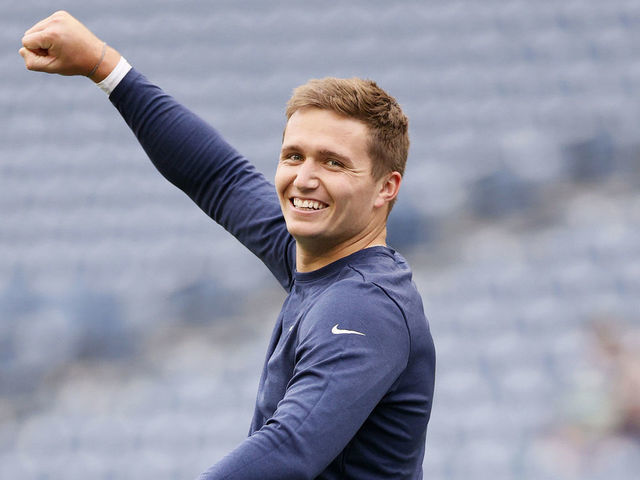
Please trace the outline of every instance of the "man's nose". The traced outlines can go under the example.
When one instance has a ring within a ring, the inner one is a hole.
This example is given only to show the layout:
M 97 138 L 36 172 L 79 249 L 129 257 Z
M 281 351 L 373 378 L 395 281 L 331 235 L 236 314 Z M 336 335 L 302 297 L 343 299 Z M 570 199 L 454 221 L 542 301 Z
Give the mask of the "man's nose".
M 309 190 L 317 188 L 319 184 L 318 173 L 318 167 L 312 159 L 307 158 L 297 167 L 296 174 L 293 184 L 295 187 L 301 190 Z

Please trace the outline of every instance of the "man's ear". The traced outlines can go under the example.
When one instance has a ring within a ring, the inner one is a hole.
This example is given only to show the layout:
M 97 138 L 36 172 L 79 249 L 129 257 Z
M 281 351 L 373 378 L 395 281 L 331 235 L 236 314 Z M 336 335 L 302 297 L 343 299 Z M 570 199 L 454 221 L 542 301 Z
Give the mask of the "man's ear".
M 375 201 L 374 206 L 379 208 L 387 205 L 397 197 L 402 180 L 402 176 L 398 171 L 393 171 L 383 176 L 380 180 L 380 187 Z

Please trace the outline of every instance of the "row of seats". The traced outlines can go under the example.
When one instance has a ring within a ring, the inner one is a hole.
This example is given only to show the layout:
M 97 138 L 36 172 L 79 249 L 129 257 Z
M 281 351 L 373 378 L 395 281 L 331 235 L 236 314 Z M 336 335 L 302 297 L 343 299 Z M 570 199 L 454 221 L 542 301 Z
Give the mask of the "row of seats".
M 560 430 L 586 406 L 608 407 L 605 389 L 569 402 L 576 384 L 589 387 L 600 381 L 588 326 L 595 315 L 613 315 L 636 323 L 640 256 L 637 138 L 638 10 L 634 0 L 589 3 L 580 1 L 396 2 L 358 0 L 329 6 L 294 2 L 186 2 L 114 0 L 102 6 L 71 0 L 62 4 L 122 52 L 138 68 L 208 120 L 271 177 L 275 169 L 286 101 L 294 86 L 313 76 L 371 76 L 397 97 L 411 118 L 412 152 L 402 196 L 392 215 L 390 242 L 410 259 L 439 353 L 436 392 L 424 464 L 425 478 L 458 479 L 631 479 L 638 475 L 638 449 L 613 435 L 589 450 L 589 470 L 553 458 L 574 445 L 553 441 Z M 0 92 L 0 371 L 0 478 L 191 479 L 242 441 L 248 427 L 267 341 L 284 292 L 257 262 L 157 174 L 107 98 L 85 79 L 67 79 L 26 72 L 16 51 L 24 28 L 52 11 L 47 3 L 31 0 L 6 5 L 0 24 L 0 43 L 17 46 L 0 54 L 5 87 Z

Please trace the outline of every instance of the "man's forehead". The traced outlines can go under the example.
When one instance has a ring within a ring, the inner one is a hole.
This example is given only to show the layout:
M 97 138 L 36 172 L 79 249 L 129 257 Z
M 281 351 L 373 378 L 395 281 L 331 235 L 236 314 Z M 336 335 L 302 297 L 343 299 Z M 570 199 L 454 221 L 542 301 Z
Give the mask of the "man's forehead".
M 323 141 L 335 141 L 352 147 L 366 144 L 369 138 L 369 129 L 362 121 L 336 113 L 331 110 L 321 109 L 313 107 L 306 107 L 293 113 L 288 120 L 283 133 L 283 147 L 288 144 L 310 144 Z

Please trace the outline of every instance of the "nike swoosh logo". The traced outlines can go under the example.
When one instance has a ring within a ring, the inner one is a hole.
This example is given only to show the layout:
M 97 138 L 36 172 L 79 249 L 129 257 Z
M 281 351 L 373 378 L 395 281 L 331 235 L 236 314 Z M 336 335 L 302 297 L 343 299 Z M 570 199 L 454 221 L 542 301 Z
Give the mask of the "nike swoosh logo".
M 336 335 L 339 334 L 352 334 L 366 336 L 364 333 L 359 332 L 351 330 L 347 330 L 339 329 L 338 326 L 340 324 L 336 324 L 332 329 L 331 332 Z

